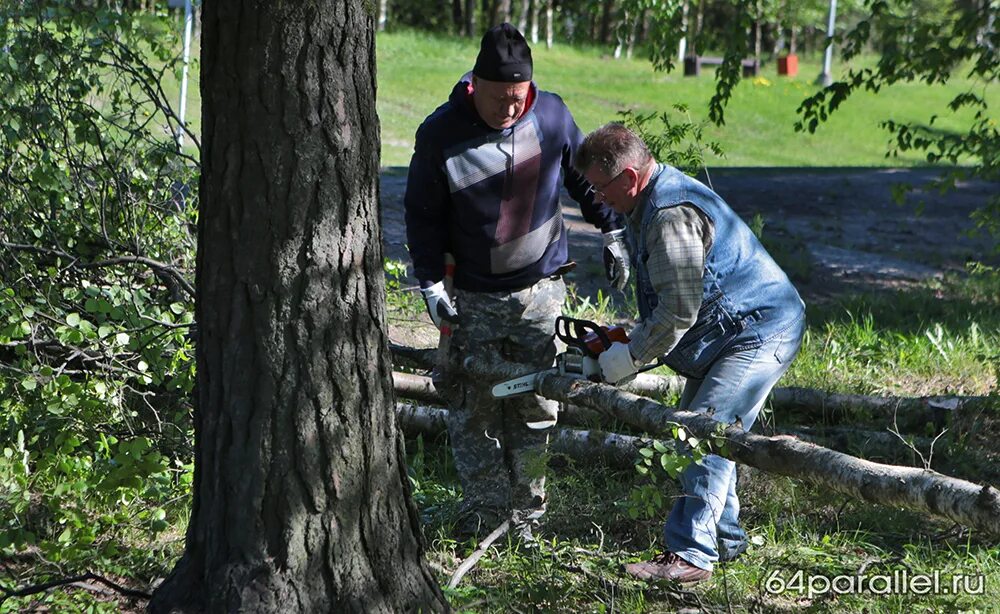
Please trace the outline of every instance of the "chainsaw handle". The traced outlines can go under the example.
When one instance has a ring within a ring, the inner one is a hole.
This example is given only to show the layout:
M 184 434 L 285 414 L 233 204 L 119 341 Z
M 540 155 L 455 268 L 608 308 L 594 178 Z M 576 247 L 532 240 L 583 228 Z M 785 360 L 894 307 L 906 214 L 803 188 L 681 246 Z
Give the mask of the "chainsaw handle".
M 612 342 L 607 333 L 607 329 L 591 321 L 563 316 L 558 316 L 555 324 L 556 336 L 568 346 L 579 349 L 587 356 L 594 358 L 599 354 L 610 347 Z M 598 338 L 602 345 L 600 351 L 594 351 L 589 342 L 594 337 Z

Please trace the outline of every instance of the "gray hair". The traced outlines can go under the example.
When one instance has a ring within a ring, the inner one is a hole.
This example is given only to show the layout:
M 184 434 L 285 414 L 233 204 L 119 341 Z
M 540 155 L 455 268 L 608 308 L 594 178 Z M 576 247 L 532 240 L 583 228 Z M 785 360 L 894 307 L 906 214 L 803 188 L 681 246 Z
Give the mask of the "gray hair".
M 577 151 L 574 161 L 575 167 L 582 175 L 595 166 L 608 176 L 616 176 L 628 167 L 641 169 L 652 160 L 652 155 L 646 145 L 640 137 L 621 123 L 613 122 L 601 127 L 587 135 Z

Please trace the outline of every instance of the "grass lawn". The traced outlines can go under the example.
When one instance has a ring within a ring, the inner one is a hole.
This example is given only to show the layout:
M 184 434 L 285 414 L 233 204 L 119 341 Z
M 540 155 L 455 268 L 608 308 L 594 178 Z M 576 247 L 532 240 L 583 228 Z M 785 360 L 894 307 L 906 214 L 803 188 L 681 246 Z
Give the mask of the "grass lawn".
M 707 129 L 706 138 L 720 142 L 727 157 L 711 162 L 718 166 L 907 166 L 925 163 L 922 155 L 911 153 L 894 159 L 885 159 L 889 134 L 878 125 L 885 120 L 926 122 L 935 113 L 942 115 L 934 125 L 943 130 L 958 130 L 967 116 L 953 116 L 945 106 L 956 94 L 974 87 L 981 93 L 983 86 L 958 78 L 946 85 L 900 84 L 876 94 L 864 92 L 852 97 L 814 136 L 795 132 L 796 109 L 803 98 L 818 90 L 812 82 L 820 72 L 820 57 L 802 60 L 797 78 L 777 77 L 775 64 L 764 65 L 761 78 L 743 81 L 736 89 L 726 112 L 726 126 Z M 607 50 L 573 48 L 560 44 L 550 50 L 541 44 L 534 46 L 535 79 L 541 88 L 558 93 L 566 102 L 584 132 L 616 119 L 618 110 L 632 109 L 644 112 L 669 110 L 673 104 L 682 103 L 689 107 L 693 119 L 707 119 L 707 104 L 715 89 L 712 69 L 697 78 L 684 77 L 679 69 L 669 74 L 654 71 L 646 59 L 614 60 Z M 479 41 L 441 37 L 419 32 L 380 33 L 377 38 L 378 76 L 378 111 L 382 125 L 382 165 L 392 166 L 408 165 L 416 129 L 426 116 L 445 101 L 457 79 L 473 67 Z M 846 66 L 835 62 L 834 76 Z M 995 83 L 988 88 L 994 95 L 998 88 Z

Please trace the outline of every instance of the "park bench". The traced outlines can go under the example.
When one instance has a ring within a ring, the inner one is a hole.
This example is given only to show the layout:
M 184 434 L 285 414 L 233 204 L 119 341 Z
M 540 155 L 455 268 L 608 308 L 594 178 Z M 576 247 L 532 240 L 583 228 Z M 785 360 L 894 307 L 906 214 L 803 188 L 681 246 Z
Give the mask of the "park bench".
M 719 57 L 699 56 L 692 55 L 684 58 L 684 76 L 696 76 L 700 75 L 702 66 L 717 66 L 723 64 L 723 58 Z M 751 58 L 741 60 L 742 68 L 742 73 L 744 77 L 757 76 L 760 74 L 760 63 L 758 59 Z

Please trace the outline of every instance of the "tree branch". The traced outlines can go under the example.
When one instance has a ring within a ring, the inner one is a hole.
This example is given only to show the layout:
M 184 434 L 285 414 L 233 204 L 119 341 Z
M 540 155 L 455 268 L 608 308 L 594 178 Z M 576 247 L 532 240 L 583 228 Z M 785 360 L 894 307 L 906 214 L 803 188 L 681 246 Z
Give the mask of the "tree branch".
M 1 606 L 8 598 L 27 596 L 44 592 L 57 587 L 85 582 L 90 580 L 98 582 L 129 598 L 147 600 L 151 599 L 152 595 L 144 591 L 125 587 L 109 579 L 91 572 L 85 574 L 53 580 L 48 582 L 23 587 L 15 589 L 10 589 L 0 586 L 0 592 L 4 593 L 0 601 Z
M 17 244 L 5 242 L 0 242 L 0 246 L 15 251 L 28 251 L 63 258 L 71 262 L 67 267 L 80 269 L 101 268 L 122 264 L 142 264 L 173 279 L 185 292 L 191 299 L 195 299 L 195 289 L 176 268 L 161 262 L 141 256 L 122 256 L 89 263 L 80 263 L 79 258 L 60 250 L 31 245 Z

